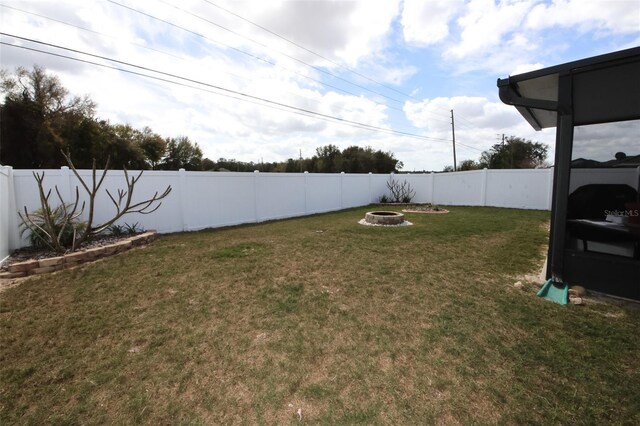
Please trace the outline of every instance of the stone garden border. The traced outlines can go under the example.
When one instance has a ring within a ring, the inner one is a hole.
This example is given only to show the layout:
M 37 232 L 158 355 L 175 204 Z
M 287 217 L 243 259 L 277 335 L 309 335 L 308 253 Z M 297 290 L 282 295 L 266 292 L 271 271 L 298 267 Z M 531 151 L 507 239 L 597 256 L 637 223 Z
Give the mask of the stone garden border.
M 129 238 L 123 239 L 111 244 L 105 246 L 92 248 L 59 256 L 36 260 L 31 260 L 14 263 L 8 266 L 7 272 L 0 273 L 0 279 L 11 279 L 52 272 L 57 271 L 75 266 L 126 251 L 130 249 L 150 242 L 156 239 L 157 235 L 156 231 L 148 231 Z

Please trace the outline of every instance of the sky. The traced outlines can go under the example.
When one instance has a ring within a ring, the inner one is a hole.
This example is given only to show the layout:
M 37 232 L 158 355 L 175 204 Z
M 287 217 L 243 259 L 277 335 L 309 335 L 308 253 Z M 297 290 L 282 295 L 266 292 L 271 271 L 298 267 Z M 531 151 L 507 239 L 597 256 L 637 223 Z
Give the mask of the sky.
M 555 128 L 535 132 L 515 109 L 499 101 L 496 80 L 508 76 L 640 45 L 640 0 L 497 1 L 493 0 L 367 0 L 357 1 L 299 0 L 239 1 L 217 0 L 55 0 L 0 0 L 0 19 L 1 35 L 0 64 L 5 70 L 39 65 L 58 76 L 73 95 L 88 95 L 98 104 L 97 117 L 116 123 L 127 123 L 138 129 L 148 126 L 164 137 L 187 136 L 201 147 L 205 157 L 268 162 L 312 156 L 317 147 L 332 144 L 342 149 L 354 145 L 392 152 L 404 165 L 403 171 L 441 170 L 453 164 L 451 109 L 454 117 L 457 161 L 479 158 L 481 153 L 510 135 L 548 144 L 552 164 Z M 88 63 L 19 48 L 31 48 L 92 62 Z M 614 151 L 588 154 L 612 159 Z M 24 38 L 59 46 L 76 52 L 39 44 Z

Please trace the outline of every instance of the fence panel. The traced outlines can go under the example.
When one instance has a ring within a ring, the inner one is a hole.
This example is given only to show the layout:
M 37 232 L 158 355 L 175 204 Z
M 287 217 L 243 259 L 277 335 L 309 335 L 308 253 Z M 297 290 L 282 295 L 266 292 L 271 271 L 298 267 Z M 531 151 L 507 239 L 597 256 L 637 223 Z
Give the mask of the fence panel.
M 372 203 L 377 203 L 382 195 L 389 195 L 389 191 L 387 185 L 389 181 L 390 176 L 385 174 L 371 174 L 371 189 L 372 199 L 369 201 Z
M 541 169 L 539 170 L 488 170 L 487 173 L 485 205 L 500 207 L 526 209 L 547 209 L 549 200 L 549 180 L 553 175 L 553 169 Z
M 117 224 L 138 222 L 140 226 L 166 233 L 232 225 L 325 212 L 375 203 L 385 194 L 389 195 L 388 184 L 390 177 L 400 182 L 407 181 L 415 191 L 414 202 L 430 202 L 445 205 L 482 205 L 517 208 L 550 209 L 553 169 L 543 170 L 483 170 L 452 173 L 392 175 L 370 174 L 259 173 L 160 171 L 146 171 L 135 187 L 134 202 L 149 198 L 157 191 L 161 193 L 170 184 L 173 190 L 158 210 L 149 215 L 133 214 L 124 216 Z M 0 260 L 11 250 L 26 245 L 26 241 L 18 238 L 16 209 L 26 207 L 30 212 L 40 207 L 37 185 L 30 170 L 14 170 L 4 166 L 0 171 Z M 115 207 L 103 190 L 107 189 L 117 198 L 117 189 L 127 189 L 123 171 L 109 171 L 96 201 L 95 222 L 107 220 L 115 214 Z M 45 170 L 45 191 L 57 185 L 62 197 L 68 202 L 72 201 L 75 187 L 81 185 L 67 167 L 56 170 Z M 607 171 L 609 180 L 637 185 L 639 171 L 633 170 Z M 572 186 L 587 183 L 589 170 L 573 172 Z M 91 182 L 91 170 L 80 170 L 79 173 L 86 182 Z M 88 198 L 80 186 L 81 201 Z M 51 198 L 57 204 L 57 197 L 53 191 Z M 130 177 L 138 174 L 132 171 Z
M 256 178 L 253 173 L 232 173 L 211 173 L 215 175 L 206 180 L 210 191 L 215 191 L 216 195 L 216 201 L 211 213 L 209 209 L 203 212 L 204 216 L 210 214 L 208 227 L 227 226 L 254 222 L 258 221 L 256 209 L 256 189 L 255 182 Z M 199 172 L 190 172 L 196 175 Z
M 254 173 L 256 180 L 256 201 L 258 214 L 257 221 L 261 221 L 284 218 L 295 216 L 300 216 L 306 214 L 305 209 L 305 182 L 303 174 L 265 173 Z
M 479 170 L 475 171 L 469 171 L 453 173 L 443 173 L 434 175 L 434 184 L 433 203 L 445 205 L 457 205 L 478 206 L 483 205 L 482 200 L 483 181 L 484 171 Z
M 341 179 L 340 174 L 315 174 L 307 173 L 306 176 L 307 189 L 306 198 L 307 213 L 310 214 L 325 212 L 338 210 L 342 208 L 341 203 Z
M 10 233 L 16 231 L 11 228 L 11 207 L 13 195 L 11 192 L 11 179 L 12 169 L 9 167 L 0 167 L 0 265 L 10 253 L 9 239 Z
M 410 189 L 416 193 L 412 201 L 418 203 L 423 203 L 432 202 L 433 198 L 433 187 L 432 182 L 434 174 L 410 174 L 406 175 L 394 175 L 393 179 L 401 184 L 406 180 L 410 187 Z
M 350 208 L 369 204 L 371 196 L 370 191 L 370 174 L 342 174 L 342 189 L 341 193 L 342 199 L 342 208 Z

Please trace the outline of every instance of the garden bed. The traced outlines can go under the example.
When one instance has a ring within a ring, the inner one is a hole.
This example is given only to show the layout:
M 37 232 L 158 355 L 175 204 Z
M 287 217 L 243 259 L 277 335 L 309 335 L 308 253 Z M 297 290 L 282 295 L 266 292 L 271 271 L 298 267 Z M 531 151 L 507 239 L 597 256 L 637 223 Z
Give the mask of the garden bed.
M 449 213 L 449 210 L 445 209 L 433 204 L 429 203 L 423 204 L 411 204 L 406 207 L 402 211 L 406 213 L 431 214 L 444 214 Z
M 10 279 L 57 271 L 125 251 L 131 248 L 145 244 L 156 238 L 156 231 L 149 231 L 137 235 L 125 237 L 106 237 L 93 241 L 77 251 L 64 254 L 60 254 L 47 249 L 35 249 L 31 247 L 17 250 L 5 261 L 0 269 L 0 279 Z

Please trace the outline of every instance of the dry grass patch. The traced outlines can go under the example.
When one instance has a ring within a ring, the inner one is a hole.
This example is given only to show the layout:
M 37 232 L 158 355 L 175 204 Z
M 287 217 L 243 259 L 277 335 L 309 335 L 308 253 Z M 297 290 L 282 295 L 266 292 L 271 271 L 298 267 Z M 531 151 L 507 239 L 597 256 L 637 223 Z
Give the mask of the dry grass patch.
M 546 212 L 483 208 L 452 208 L 450 215 L 410 215 L 413 227 L 393 228 L 361 227 L 357 223 L 367 209 L 241 227 L 165 236 L 148 248 L 48 277 L 36 277 L 3 293 L 0 308 L 0 370 L 2 382 L 0 413 L 1 423 L 300 424 L 296 411 L 302 409 L 304 424 L 465 424 L 480 420 L 484 423 L 619 423 L 639 421 L 638 316 L 625 308 L 604 304 L 562 307 L 535 298 L 533 291 L 514 290 L 512 277 L 528 272 L 540 263 L 540 246 L 546 242 Z

